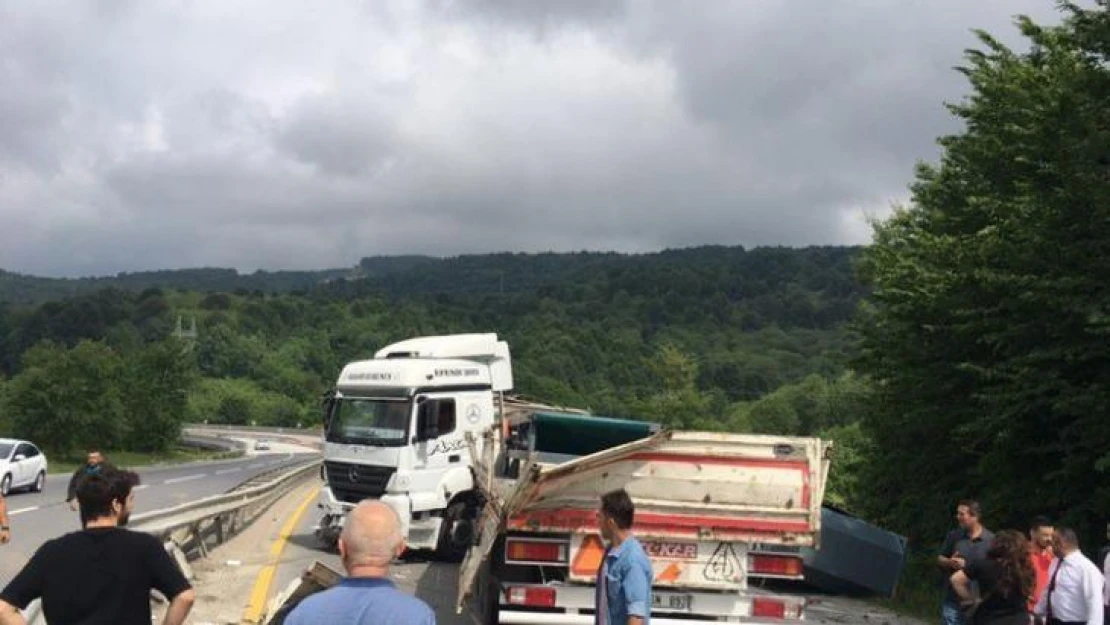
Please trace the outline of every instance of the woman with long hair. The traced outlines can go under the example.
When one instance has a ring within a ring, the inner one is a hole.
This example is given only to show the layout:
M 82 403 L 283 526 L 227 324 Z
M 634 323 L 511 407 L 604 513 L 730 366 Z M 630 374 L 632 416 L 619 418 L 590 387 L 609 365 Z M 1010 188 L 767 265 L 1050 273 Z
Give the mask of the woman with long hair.
M 984 560 L 974 561 L 965 569 L 958 571 L 951 576 L 952 586 L 964 606 L 972 612 L 971 625 L 1029 625 L 1028 602 L 1034 590 L 1035 572 L 1029 558 L 1029 542 L 1021 532 L 1010 530 L 997 532 Z M 977 605 L 971 589 L 972 581 L 979 583 L 979 599 Z

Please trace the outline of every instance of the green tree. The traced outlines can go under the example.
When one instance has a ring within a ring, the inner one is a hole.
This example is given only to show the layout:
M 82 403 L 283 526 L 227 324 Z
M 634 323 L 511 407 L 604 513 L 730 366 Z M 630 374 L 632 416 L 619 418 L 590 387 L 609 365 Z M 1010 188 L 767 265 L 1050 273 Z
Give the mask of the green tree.
M 244 425 L 250 423 L 252 412 L 252 406 L 250 401 L 247 397 L 239 395 L 231 395 L 221 398 L 214 415 L 214 422 L 220 424 Z
M 866 514 L 869 500 L 868 464 L 874 456 L 874 451 L 871 441 L 862 428 L 862 423 L 858 421 L 847 425 L 841 425 L 829 428 L 817 433 L 818 436 L 833 443 L 832 459 L 826 488 L 825 503 L 843 509 L 853 514 L 860 515 Z
M 127 437 L 128 425 L 123 416 L 120 397 L 121 365 L 118 355 L 103 343 L 85 340 L 70 349 L 47 343 L 36 345 L 24 355 L 24 369 L 11 380 L 4 408 L 11 414 L 12 428 L 16 436 L 33 440 L 62 457 L 74 457 L 89 445 L 117 448 Z
M 1023 54 L 1010 50 L 986 33 L 978 33 L 984 49 L 968 52 L 967 74 L 973 94 L 951 109 L 967 130 L 940 140 L 945 151 L 938 166 L 919 165 L 911 205 L 875 228 L 875 243 L 862 257 L 859 272 L 873 292 L 857 324 L 862 343 L 858 367 L 875 381 L 875 410 L 863 423 L 877 455 L 868 478 L 875 514 L 914 536 L 937 537 L 947 525 L 954 500 L 967 494 L 981 498 L 996 526 L 1022 526 L 1033 513 L 1050 513 L 1094 536 L 1110 504 L 1110 355 L 1104 346 L 1110 331 L 1110 203 L 1110 54 L 1110 15 L 1105 1 L 1088 11 L 1062 2 L 1066 20 L 1058 27 L 1042 27 L 1023 17 L 1017 22 L 1032 48 Z
M 642 415 L 677 429 L 724 429 L 724 423 L 718 411 L 723 409 L 723 395 L 702 392 L 697 388 L 698 366 L 694 360 L 673 344 L 665 343 L 660 346 L 653 357 L 645 361 L 645 368 L 651 373 L 654 386 L 648 397 L 639 404 Z
M 125 360 L 124 367 L 125 391 L 122 398 L 123 408 L 129 423 L 127 449 L 135 451 L 164 451 L 177 441 L 187 413 L 188 395 L 196 385 L 198 374 L 194 360 L 183 342 L 172 338 L 146 346 Z

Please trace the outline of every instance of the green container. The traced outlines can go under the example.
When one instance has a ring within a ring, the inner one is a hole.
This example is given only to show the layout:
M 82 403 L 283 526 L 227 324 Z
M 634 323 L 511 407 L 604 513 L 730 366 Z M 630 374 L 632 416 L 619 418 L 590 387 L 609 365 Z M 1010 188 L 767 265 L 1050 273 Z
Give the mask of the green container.
M 659 424 L 640 421 L 599 416 L 544 412 L 534 413 L 531 423 L 535 436 L 535 451 L 539 452 L 583 456 L 605 450 L 650 436 L 661 428 Z

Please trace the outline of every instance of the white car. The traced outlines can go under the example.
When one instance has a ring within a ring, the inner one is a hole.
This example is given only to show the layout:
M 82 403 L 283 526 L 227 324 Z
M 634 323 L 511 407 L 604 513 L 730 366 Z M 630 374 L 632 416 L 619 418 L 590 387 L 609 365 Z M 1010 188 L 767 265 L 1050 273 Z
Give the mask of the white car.
M 43 490 L 48 467 L 47 458 L 38 447 L 28 441 L 13 439 L 0 438 L 0 495 L 7 496 L 11 491 L 19 489 L 29 489 L 39 493 Z

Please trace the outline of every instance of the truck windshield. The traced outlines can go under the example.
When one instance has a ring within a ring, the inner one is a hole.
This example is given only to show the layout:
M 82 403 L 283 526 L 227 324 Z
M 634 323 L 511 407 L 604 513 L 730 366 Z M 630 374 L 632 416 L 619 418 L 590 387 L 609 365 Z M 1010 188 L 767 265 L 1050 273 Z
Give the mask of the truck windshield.
M 344 397 L 336 404 L 325 439 L 329 442 L 389 447 L 404 446 L 407 442 L 409 426 L 410 402 L 404 399 L 356 398 Z

